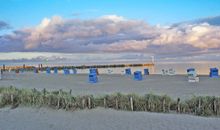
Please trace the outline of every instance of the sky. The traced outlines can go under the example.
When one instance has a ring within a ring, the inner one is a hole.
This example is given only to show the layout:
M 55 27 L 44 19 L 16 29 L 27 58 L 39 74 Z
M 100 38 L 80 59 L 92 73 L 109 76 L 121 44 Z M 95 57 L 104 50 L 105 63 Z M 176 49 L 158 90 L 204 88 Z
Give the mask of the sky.
M 121 16 L 132 19 L 136 19 L 143 20 L 149 23 L 154 24 L 168 24 L 190 20 L 200 18 L 212 16 L 216 16 L 220 14 L 220 8 L 219 10 L 220 0 L 195 0 L 197 1 L 191 0 L 88 0 L 42 0 L 0 0 L 0 13 L 1 11 L 0 19 L 5 21 L 9 23 L 14 28 L 20 28 L 37 25 L 43 18 L 47 17 L 51 17 L 55 15 L 61 16 L 65 18 L 75 18 L 73 17 L 82 18 L 94 18 L 99 17 L 105 15 L 109 15 L 113 14 Z
M 57 58 L 58 57 L 69 57 L 65 54 L 85 55 L 89 57 L 93 56 L 97 61 L 103 54 L 107 54 L 111 56 L 101 60 L 115 59 L 119 60 L 123 58 L 127 60 L 140 58 L 140 60 L 153 56 L 163 59 L 179 61 L 177 60 L 209 60 L 213 61 L 220 60 L 220 1 L 218 0 L 136 0 L 45 0 L 0 0 L 0 60 L 15 59 L 35 59 L 41 57 Z

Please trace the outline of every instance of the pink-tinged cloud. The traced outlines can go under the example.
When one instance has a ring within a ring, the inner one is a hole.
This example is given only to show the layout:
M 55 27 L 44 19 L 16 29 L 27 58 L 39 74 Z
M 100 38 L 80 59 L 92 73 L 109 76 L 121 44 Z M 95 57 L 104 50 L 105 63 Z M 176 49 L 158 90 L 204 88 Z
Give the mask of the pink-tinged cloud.
M 152 26 L 143 21 L 127 19 L 123 17 L 114 15 L 108 15 L 99 18 L 86 20 L 74 19 L 64 19 L 58 16 L 55 16 L 50 19 L 48 18 L 43 19 L 41 23 L 35 27 L 27 28 L 15 31 L 13 34 L 4 35 L 0 37 L 0 43 L 1 51 L 4 52 L 20 51 L 25 52 L 29 51 L 48 52 L 69 52 L 74 53 L 79 52 L 83 52 L 87 53 L 92 52 L 140 52 L 158 55 L 163 54 L 200 54 L 201 52 L 210 53 L 214 50 L 215 52 L 220 50 L 220 26 L 212 25 L 205 23 L 190 23 L 178 24 L 174 26 Z

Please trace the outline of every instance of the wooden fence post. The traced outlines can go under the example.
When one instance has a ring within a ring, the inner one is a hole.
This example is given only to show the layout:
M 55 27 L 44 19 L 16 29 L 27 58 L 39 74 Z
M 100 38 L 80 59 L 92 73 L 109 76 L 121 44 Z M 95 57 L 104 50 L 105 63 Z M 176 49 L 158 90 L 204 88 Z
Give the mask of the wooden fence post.
M 118 100 L 116 97 L 115 101 L 116 105 L 116 109 L 119 109 Z
M 145 106 L 144 111 L 147 111 L 147 103 L 148 105 L 147 101 L 145 101 L 145 105 L 144 108 Z
M 180 113 L 180 98 L 178 98 L 177 101 L 177 113 Z
M 213 100 L 213 112 L 217 115 L 218 114 L 217 111 L 217 105 L 215 97 Z
M 44 88 L 43 91 L 44 97 L 46 94 L 46 88 Z
M 59 110 L 60 107 L 60 98 L 62 89 L 60 89 L 59 92 L 58 97 L 58 101 L 57 106 Z
M 14 95 L 12 93 L 10 97 L 11 99 L 11 104 L 14 104 Z
M 85 106 L 85 99 L 83 97 L 82 102 L 82 107 L 84 110 Z
M 133 100 L 132 96 L 131 98 L 130 96 L 130 101 L 131 111 L 134 111 Z
M 198 105 L 198 110 L 200 114 L 201 111 L 201 98 L 199 98 Z
M 166 112 L 166 106 L 165 108 L 166 102 L 164 97 L 163 100 L 162 104 L 163 110 L 163 112 Z
M 171 103 L 169 101 L 168 106 L 168 112 L 170 112 L 170 107 Z
M 106 98 L 104 98 L 104 108 L 108 107 L 107 106 L 106 102 Z
M 70 89 L 69 93 L 71 96 L 72 92 L 72 89 Z
M 32 99 L 32 103 L 35 104 L 35 97 L 33 95 Z
M 88 108 L 91 109 L 91 99 L 92 98 L 88 97 Z
M 59 110 L 60 106 L 60 98 L 58 97 L 57 107 Z
M 220 105 L 219 98 L 217 98 L 216 103 L 216 115 L 219 115 L 219 111 L 220 107 L 219 109 Z
M 148 110 L 151 111 L 151 103 L 149 98 L 148 101 Z
M 37 90 L 35 88 L 31 91 L 33 92 L 32 102 L 34 105 L 35 101 L 35 96 L 34 98 L 35 93 Z

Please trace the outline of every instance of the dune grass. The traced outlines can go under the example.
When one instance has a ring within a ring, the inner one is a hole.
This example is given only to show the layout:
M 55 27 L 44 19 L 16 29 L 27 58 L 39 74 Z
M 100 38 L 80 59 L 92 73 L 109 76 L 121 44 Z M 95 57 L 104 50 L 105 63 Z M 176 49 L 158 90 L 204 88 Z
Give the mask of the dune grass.
M 85 109 L 90 109 L 98 107 L 111 108 L 119 110 L 134 111 L 140 111 L 157 112 L 170 113 L 168 112 L 176 113 L 180 113 L 197 115 L 202 116 L 220 116 L 220 97 L 204 96 L 195 96 L 190 99 L 184 100 L 176 99 L 178 100 L 172 99 L 166 95 L 161 96 L 153 94 L 148 94 L 141 96 L 134 94 L 128 94 L 114 93 L 114 94 L 97 97 L 95 97 L 92 95 L 79 96 L 75 96 L 71 94 L 71 89 L 68 93 L 62 90 L 54 91 L 48 91 L 44 89 L 40 91 L 36 89 L 19 89 L 12 86 L 8 87 L 0 87 L 0 107 L 10 106 L 14 108 L 18 107 L 19 105 L 23 106 L 48 107 L 56 109 L 74 110 Z

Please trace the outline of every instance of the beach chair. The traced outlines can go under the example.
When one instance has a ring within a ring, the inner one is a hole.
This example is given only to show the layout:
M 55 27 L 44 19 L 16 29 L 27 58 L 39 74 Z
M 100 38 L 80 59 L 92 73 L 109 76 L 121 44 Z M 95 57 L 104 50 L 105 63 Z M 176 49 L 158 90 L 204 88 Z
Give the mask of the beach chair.
M 191 83 L 199 82 L 199 77 L 190 76 L 189 78 L 188 76 L 188 82 Z
M 199 77 L 198 77 L 195 69 L 194 68 L 190 68 L 188 69 L 187 70 L 188 82 L 192 83 L 199 82 Z
M 39 72 L 38 68 L 34 68 L 33 72 L 34 70 L 34 73 L 39 73 Z
M 162 74 L 163 76 L 167 74 L 166 73 L 165 69 L 160 70 L 162 71 Z
M 90 68 L 89 71 L 90 74 L 94 74 L 93 73 L 97 75 L 99 74 L 98 71 L 98 69 L 96 68 Z
M 48 66 L 46 69 L 46 73 L 49 74 L 51 73 L 51 70 Z
M 144 75 L 149 75 L 149 70 L 148 69 L 144 69 Z
M 97 83 L 98 82 L 98 78 L 96 73 L 90 73 L 89 76 L 89 82 L 92 83 Z
M 125 69 L 125 75 L 131 75 L 131 70 L 132 69 L 129 68 Z
M 168 70 L 168 75 L 173 76 L 171 75 L 176 75 L 175 70 L 172 68 Z
M 64 75 L 69 75 L 70 73 L 69 69 L 65 68 L 63 69 Z
M 109 69 L 107 70 L 108 74 L 114 73 L 113 72 L 113 70 Z
M 141 81 L 143 79 L 142 76 L 142 72 L 140 71 L 135 71 L 134 74 L 134 80 Z
M 218 78 L 219 77 L 218 73 L 218 69 L 216 68 L 210 68 L 210 71 L 209 76 L 212 78 Z
M 19 72 L 24 73 L 25 69 L 21 68 L 20 70 L 19 68 Z
M 72 74 L 77 74 L 77 69 L 75 68 L 72 69 Z
M 54 67 L 54 74 L 58 74 L 58 68 L 56 67 Z

